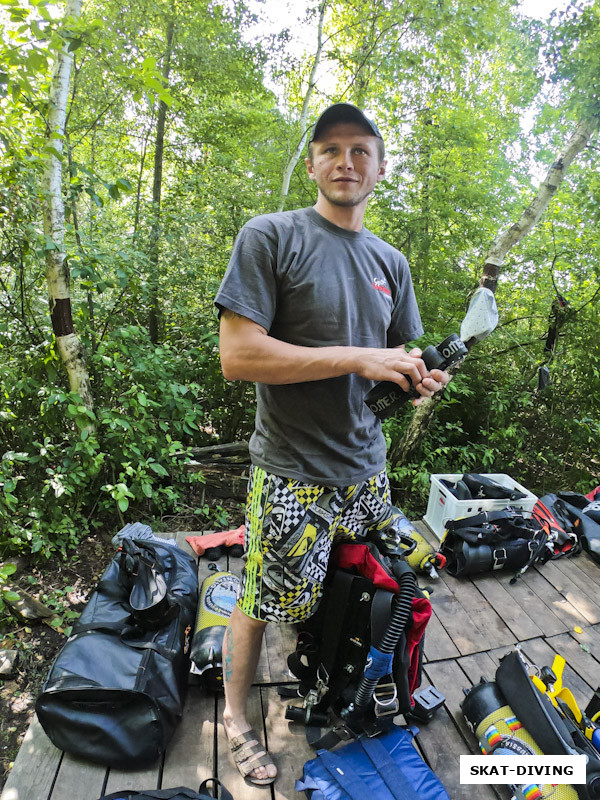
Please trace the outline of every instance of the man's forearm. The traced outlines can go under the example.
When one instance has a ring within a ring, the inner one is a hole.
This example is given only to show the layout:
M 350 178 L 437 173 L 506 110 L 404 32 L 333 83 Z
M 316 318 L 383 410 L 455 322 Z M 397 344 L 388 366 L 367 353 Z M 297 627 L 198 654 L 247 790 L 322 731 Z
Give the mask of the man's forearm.
M 319 347 L 308 347 L 289 344 L 258 331 L 247 331 L 243 339 L 229 342 L 225 336 L 221 335 L 221 358 L 224 375 L 229 380 L 242 380 L 272 384 L 286 384 L 312 381 L 341 376 L 355 371 L 356 361 L 354 352 L 357 348 L 339 346 Z
M 305 382 L 337 377 L 353 373 L 375 381 L 387 380 L 396 382 L 405 390 L 412 384 L 420 389 L 425 378 L 425 387 L 422 393 L 428 395 L 437 390 L 423 362 L 419 357 L 421 351 L 409 355 L 403 348 L 366 348 L 347 346 L 306 347 L 287 343 L 270 336 L 264 328 L 248 319 L 225 310 L 221 319 L 220 351 L 224 376 L 229 380 L 243 380 L 272 384 L 285 384 Z

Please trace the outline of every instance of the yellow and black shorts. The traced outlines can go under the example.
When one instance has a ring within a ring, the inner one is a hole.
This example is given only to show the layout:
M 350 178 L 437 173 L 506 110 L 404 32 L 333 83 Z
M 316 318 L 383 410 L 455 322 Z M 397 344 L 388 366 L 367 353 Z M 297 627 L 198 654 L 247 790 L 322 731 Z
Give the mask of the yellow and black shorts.
M 245 544 L 246 562 L 237 605 L 247 615 L 258 620 L 291 623 L 305 619 L 314 612 L 322 593 L 322 584 L 326 573 L 332 542 L 339 539 L 353 540 L 365 537 L 373 527 L 381 528 L 397 511 L 390 503 L 389 482 L 385 471 L 361 483 L 342 488 L 307 484 L 302 481 L 280 477 L 254 466 L 251 472 L 247 499 Z

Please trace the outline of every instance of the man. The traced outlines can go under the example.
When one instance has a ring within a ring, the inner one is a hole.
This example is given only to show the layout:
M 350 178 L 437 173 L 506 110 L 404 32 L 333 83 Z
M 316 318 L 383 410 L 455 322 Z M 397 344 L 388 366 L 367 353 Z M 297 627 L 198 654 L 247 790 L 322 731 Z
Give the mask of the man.
M 257 382 L 257 416 L 250 448 L 252 463 L 246 518 L 246 562 L 240 597 L 232 615 L 224 641 L 225 728 L 238 769 L 253 783 L 272 783 L 277 769 L 246 718 L 246 702 L 254 676 L 266 622 L 296 622 L 312 614 L 318 601 L 333 539 L 341 534 L 356 539 L 391 517 L 385 461 L 386 451 L 380 424 L 363 400 L 374 381 L 393 381 L 406 390 L 413 384 L 422 397 L 430 396 L 450 380 L 446 372 L 428 372 L 417 348 L 408 353 L 402 346 L 423 333 L 406 259 L 396 250 L 362 227 L 369 194 L 385 175 L 384 144 L 377 126 L 353 105 L 339 102 L 326 110 L 314 124 L 306 162 L 309 178 L 318 184 L 318 200 L 313 208 L 266 215 L 251 220 L 241 231 L 215 302 L 221 313 L 220 348 L 223 373 L 227 379 Z

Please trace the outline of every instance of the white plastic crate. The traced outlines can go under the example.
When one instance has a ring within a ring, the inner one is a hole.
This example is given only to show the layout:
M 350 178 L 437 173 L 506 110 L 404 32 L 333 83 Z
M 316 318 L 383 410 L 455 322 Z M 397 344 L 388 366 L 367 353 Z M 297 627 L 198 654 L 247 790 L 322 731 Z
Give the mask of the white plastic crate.
M 485 474 L 486 477 L 494 480 L 506 488 L 519 490 L 527 496 L 517 500 L 480 498 L 461 500 L 455 497 L 441 481 L 445 480 L 455 485 L 462 478 L 462 474 L 431 474 L 431 486 L 427 510 L 423 520 L 440 540 L 446 528 L 446 521 L 475 515 L 482 511 L 500 510 L 510 506 L 517 509 L 528 511 L 532 510 L 538 498 L 506 474 Z

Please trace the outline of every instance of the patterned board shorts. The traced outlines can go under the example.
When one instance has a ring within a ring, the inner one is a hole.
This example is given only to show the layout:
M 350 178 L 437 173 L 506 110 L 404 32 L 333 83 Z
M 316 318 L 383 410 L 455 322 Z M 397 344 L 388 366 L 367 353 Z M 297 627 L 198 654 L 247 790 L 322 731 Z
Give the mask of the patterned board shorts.
M 394 519 L 400 512 L 391 505 L 389 482 L 385 470 L 363 483 L 341 488 L 307 484 L 301 481 L 275 476 L 255 466 L 251 472 L 247 499 L 245 544 L 246 562 L 237 605 L 247 615 L 258 620 L 291 623 L 305 619 L 313 613 L 320 598 L 333 540 L 353 540 L 364 537 L 373 529 L 381 530 L 393 524 Z

